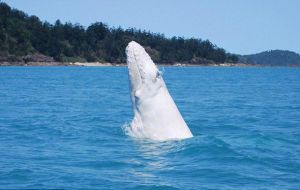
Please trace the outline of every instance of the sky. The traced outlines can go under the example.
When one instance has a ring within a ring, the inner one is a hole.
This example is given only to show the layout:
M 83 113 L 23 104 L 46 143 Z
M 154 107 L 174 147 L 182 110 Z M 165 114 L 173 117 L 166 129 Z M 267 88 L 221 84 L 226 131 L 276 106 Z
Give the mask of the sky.
M 58 19 L 65 22 L 79 23 L 86 27 L 97 21 L 106 23 L 111 27 L 121 27 L 125 29 L 132 27 L 157 33 L 164 33 L 167 37 L 178 36 L 188 38 L 196 38 L 207 39 L 218 46 L 223 48 L 232 53 L 243 54 L 250 54 L 273 49 L 291 50 L 300 53 L 300 0 L 1 0 L 13 7 L 24 11 L 30 15 L 37 15 L 41 20 L 53 23 Z

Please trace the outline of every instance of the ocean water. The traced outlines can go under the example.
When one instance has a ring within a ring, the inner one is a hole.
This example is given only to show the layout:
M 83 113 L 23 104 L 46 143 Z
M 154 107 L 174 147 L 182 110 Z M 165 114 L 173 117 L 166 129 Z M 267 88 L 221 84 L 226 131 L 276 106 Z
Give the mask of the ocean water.
M 143 139 L 136 139 L 125 135 L 121 127 L 130 122 L 133 117 L 128 87 L 127 67 L 0 67 L 0 189 L 57 188 L 71 189 L 75 188 L 94 189 L 293 189 L 300 189 L 300 68 L 230 68 L 208 67 L 168 67 L 162 68 L 165 81 L 171 94 L 194 135 L 194 138 L 178 141 L 155 142 Z

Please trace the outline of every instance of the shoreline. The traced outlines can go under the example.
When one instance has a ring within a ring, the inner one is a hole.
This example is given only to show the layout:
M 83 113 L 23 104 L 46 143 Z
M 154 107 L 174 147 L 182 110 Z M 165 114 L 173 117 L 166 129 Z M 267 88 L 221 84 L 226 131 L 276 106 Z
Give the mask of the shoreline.
M 177 63 L 173 64 L 157 64 L 155 65 L 162 66 L 179 67 L 191 67 L 196 66 L 203 67 L 208 66 L 225 67 L 245 67 L 254 66 L 249 64 L 250 65 L 240 63 L 234 64 L 230 63 L 212 64 L 190 64 L 180 63 Z M 127 64 L 125 63 L 118 64 L 106 63 L 101 63 L 97 62 L 93 63 L 82 63 L 76 62 L 78 63 L 70 63 L 70 65 L 79 66 L 83 66 L 92 67 L 96 66 L 96 67 L 110 66 L 114 67 L 115 65 L 116 67 L 123 66 L 127 66 Z
M 119 63 L 117 64 L 113 63 L 108 63 L 92 62 L 88 63 L 80 62 L 71 63 L 65 62 L 30 62 L 26 63 L 22 62 L 0 62 L 0 67 L 3 66 L 54 66 L 65 66 L 86 67 L 124 67 L 128 65 L 125 63 Z M 163 63 L 165 64 L 157 64 L 158 66 L 171 67 L 300 67 L 300 65 L 289 65 L 285 66 L 275 65 L 261 65 L 255 64 L 235 63 L 224 63 L 216 64 L 218 63 L 210 64 L 199 64 L 181 63 L 167 64 Z

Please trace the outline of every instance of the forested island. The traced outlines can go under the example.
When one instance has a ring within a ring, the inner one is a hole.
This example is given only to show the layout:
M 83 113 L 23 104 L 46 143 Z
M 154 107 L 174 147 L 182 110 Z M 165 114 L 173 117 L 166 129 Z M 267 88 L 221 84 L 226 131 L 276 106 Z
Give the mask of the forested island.
M 39 61 L 77 62 L 95 62 L 126 63 L 125 48 L 130 41 L 135 40 L 145 47 L 146 50 L 151 56 L 155 62 L 168 64 L 179 63 L 204 64 L 213 63 L 222 63 L 226 62 L 235 63 L 238 61 L 238 57 L 225 51 L 224 49 L 218 47 L 207 40 L 195 39 L 187 39 L 179 37 L 167 38 L 162 34 L 153 33 L 132 28 L 125 30 L 121 28 L 109 28 L 106 24 L 99 22 L 92 24 L 86 28 L 79 24 L 66 23 L 62 23 L 58 20 L 53 24 L 46 22 L 42 22 L 37 16 L 30 16 L 22 11 L 11 8 L 8 4 L 1 2 L 0 7 L 0 61 L 16 62 Z
M 143 45 L 152 58 L 156 63 L 163 64 L 216 65 L 221 65 L 225 63 L 231 65 L 237 65 L 241 63 L 248 65 L 265 65 L 265 63 L 276 65 L 300 65 L 300 58 L 299 54 L 284 51 L 268 52 L 267 53 L 243 56 L 230 53 L 207 40 L 191 38 L 176 37 L 168 38 L 159 33 L 154 33 L 133 28 L 126 29 L 118 28 L 113 28 L 101 22 L 97 22 L 85 27 L 79 24 L 67 23 L 62 23 L 59 19 L 53 24 L 46 21 L 42 21 L 36 16 L 31 16 L 17 9 L 12 8 L 4 2 L 0 2 L 0 65 L 27 65 L 28 63 L 39 62 L 49 65 L 55 64 L 64 65 L 74 62 L 95 62 L 117 64 L 121 64 L 126 62 L 125 48 L 129 42 L 133 40 Z M 281 57 L 280 61 L 276 60 Z

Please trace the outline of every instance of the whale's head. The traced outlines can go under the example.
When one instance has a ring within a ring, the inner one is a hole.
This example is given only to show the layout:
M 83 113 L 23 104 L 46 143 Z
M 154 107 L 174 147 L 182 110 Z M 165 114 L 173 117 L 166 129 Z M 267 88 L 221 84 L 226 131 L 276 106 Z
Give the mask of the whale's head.
M 136 42 L 132 41 L 128 45 L 126 49 L 127 61 L 128 66 L 131 91 L 132 100 L 134 103 L 141 97 L 145 98 L 154 96 L 163 85 L 164 87 L 164 82 L 161 76 L 160 72 L 143 47 Z

